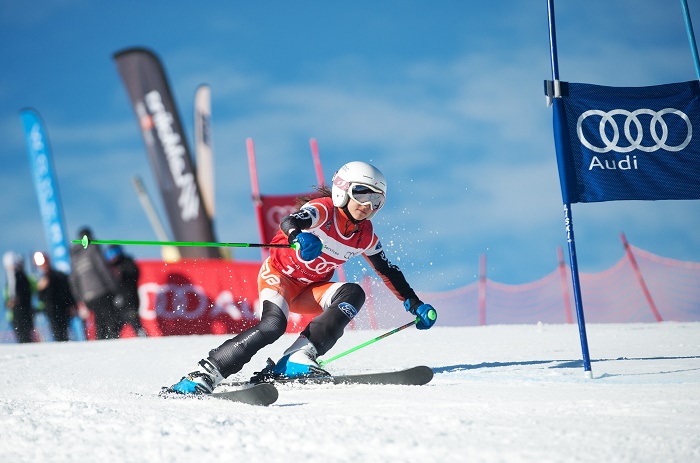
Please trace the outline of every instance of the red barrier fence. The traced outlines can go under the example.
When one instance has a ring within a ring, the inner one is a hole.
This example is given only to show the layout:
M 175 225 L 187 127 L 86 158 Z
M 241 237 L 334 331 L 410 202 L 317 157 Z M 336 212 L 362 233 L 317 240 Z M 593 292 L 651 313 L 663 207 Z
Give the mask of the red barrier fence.
M 700 321 L 700 263 L 682 261 L 661 257 L 627 244 L 625 255 L 610 269 L 597 273 L 580 273 L 583 307 L 587 323 L 611 323 L 677 321 L 681 322 Z M 419 292 L 421 299 L 434 305 L 438 311 L 438 325 L 446 326 L 501 324 L 572 323 L 573 294 L 570 290 L 570 271 L 560 256 L 560 268 L 538 280 L 518 285 L 505 284 L 489 280 L 483 272 L 478 281 L 452 291 L 431 293 Z M 395 297 L 379 284 L 371 284 L 373 304 L 384 307 L 395 303 Z M 394 316 L 383 311 L 376 311 L 377 326 L 388 327 L 395 324 Z

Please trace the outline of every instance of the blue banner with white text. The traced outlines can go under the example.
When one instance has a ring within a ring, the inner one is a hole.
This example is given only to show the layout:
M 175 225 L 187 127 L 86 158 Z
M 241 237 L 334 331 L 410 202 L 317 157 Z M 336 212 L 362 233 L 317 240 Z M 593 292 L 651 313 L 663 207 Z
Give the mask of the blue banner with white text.
M 24 129 L 30 164 L 31 172 L 38 200 L 40 212 L 49 248 L 49 253 L 54 267 L 65 273 L 70 273 L 71 269 L 67 235 L 66 236 L 61 202 L 48 137 L 43 123 L 38 113 L 32 109 L 22 109 L 20 114 Z
M 554 111 L 554 133 L 563 199 L 565 203 L 631 200 L 661 200 L 700 199 L 700 133 L 693 128 L 700 128 L 700 88 L 697 81 L 645 87 L 610 87 L 588 84 L 559 82 L 560 94 L 553 99 Z

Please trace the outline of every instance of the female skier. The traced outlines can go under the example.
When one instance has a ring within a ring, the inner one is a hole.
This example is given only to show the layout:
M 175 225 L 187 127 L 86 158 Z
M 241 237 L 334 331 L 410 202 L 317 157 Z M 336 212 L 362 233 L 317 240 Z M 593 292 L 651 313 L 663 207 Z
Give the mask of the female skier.
M 239 371 L 262 348 L 272 343 L 285 333 L 289 313 L 317 314 L 276 364 L 271 363 L 262 373 L 275 378 L 292 378 L 306 376 L 325 376 L 330 375 L 318 365 L 316 359 L 330 350 L 365 302 L 365 293 L 357 283 L 331 282 L 334 270 L 352 257 L 363 254 L 388 287 L 403 303 L 406 310 L 418 318 L 417 329 L 429 329 L 435 323 L 436 313 L 430 305 L 421 302 L 399 269 L 388 261 L 370 220 L 385 204 L 387 186 L 384 175 L 376 168 L 366 163 L 357 161 L 345 164 L 333 177 L 331 191 L 326 186 L 318 189 L 324 196 L 309 200 L 296 212 L 283 218 L 272 244 L 289 243 L 293 248 L 272 248 L 269 256 L 263 263 L 257 280 L 262 313 L 260 322 L 255 326 L 235 336 L 209 352 L 208 358 L 200 360 L 196 369 L 165 391 L 170 393 L 191 394 L 209 394 L 225 378 Z

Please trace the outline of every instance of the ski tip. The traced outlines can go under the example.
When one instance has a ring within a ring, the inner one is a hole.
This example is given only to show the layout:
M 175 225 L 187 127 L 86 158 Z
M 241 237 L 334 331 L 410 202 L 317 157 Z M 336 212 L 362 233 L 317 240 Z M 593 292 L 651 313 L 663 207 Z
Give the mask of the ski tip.
M 254 386 L 253 387 L 261 391 L 258 395 L 259 401 L 259 405 L 265 405 L 265 406 L 273 404 L 279 397 L 279 391 L 273 384 L 269 383 L 261 383 Z
M 434 373 L 431 367 L 423 365 L 417 366 L 409 369 L 413 374 L 416 379 L 416 385 L 423 385 L 429 383 L 433 379 Z

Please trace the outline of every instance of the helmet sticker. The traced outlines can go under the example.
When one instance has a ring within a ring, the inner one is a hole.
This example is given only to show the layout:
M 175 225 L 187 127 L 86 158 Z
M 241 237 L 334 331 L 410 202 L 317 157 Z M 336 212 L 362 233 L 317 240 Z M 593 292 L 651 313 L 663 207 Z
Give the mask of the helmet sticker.
M 350 183 L 345 180 L 342 178 L 337 174 L 333 177 L 333 185 L 337 187 L 343 191 L 347 191 L 349 187 Z

